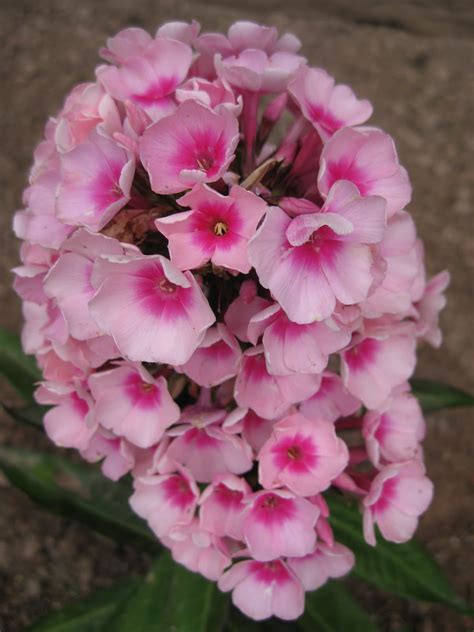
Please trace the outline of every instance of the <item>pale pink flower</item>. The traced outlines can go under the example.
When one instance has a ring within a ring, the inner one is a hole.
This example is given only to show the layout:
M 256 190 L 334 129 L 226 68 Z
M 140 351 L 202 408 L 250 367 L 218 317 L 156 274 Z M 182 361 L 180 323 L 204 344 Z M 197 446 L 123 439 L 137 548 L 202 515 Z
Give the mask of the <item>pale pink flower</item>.
M 193 77 L 176 89 L 176 98 L 179 103 L 193 99 L 218 112 L 225 108 L 238 117 L 242 110 L 242 99 L 240 95 L 236 96 L 226 82 L 220 79 L 212 81 L 195 77 Z
M 62 242 L 74 228 L 59 221 L 55 215 L 56 193 L 60 181 L 59 158 L 55 153 L 47 162 L 43 169 L 32 178 L 30 185 L 23 193 L 23 202 L 26 208 L 15 213 L 13 220 L 13 230 L 18 238 L 49 248 L 58 249 Z
M 97 78 L 111 96 L 120 101 L 130 100 L 143 108 L 154 121 L 171 113 L 176 107 L 172 96 L 175 89 L 186 79 L 192 60 L 192 50 L 186 43 L 160 37 L 148 43 L 143 51 L 124 60 L 119 67 L 111 66 L 100 66 L 96 72 Z
M 440 347 L 442 340 L 442 334 L 439 325 L 439 314 L 446 304 L 446 298 L 444 294 L 449 284 L 450 280 L 449 272 L 443 271 L 429 280 L 420 301 L 416 304 L 417 316 L 417 334 L 436 348 Z
M 271 434 L 275 421 L 271 419 L 265 419 L 259 416 L 253 410 L 248 410 L 243 419 L 242 428 L 242 437 L 247 441 L 257 455 Z
M 377 408 L 383 404 L 394 388 L 404 383 L 413 373 L 416 362 L 416 341 L 413 335 L 400 335 L 395 332 L 395 336 L 386 333 L 380 337 L 363 337 L 346 351 L 341 354 L 341 373 L 345 386 L 351 394 L 361 400 L 364 405 L 370 409 Z
M 204 338 L 187 363 L 176 367 L 176 370 L 184 373 L 200 386 L 209 387 L 218 385 L 237 374 L 241 353 L 240 347 L 237 341 L 224 324 L 219 323 L 213 328 L 208 328 Z
M 229 84 L 242 91 L 261 93 L 267 93 L 280 92 L 286 88 L 298 69 L 306 60 L 292 52 L 276 52 L 270 55 L 263 51 L 255 48 L 248 48 L 235 55 L 230 55 L 223 58 L 220 54 L 216 55 L 214 61 L 216 70 L 219 77 L 226 80 Z
M 208 579 L 214 581 L 218 580 L 226 567 L 230 565 L 231 560 L 225 553 L 220 545 L 218 538 L 200 527 L 198 519 L 194 519 L 194 521 L 187 525 L 178 527 L 163 538 L 163 543 L 170 548 L 174 560 L 186 567 L 190 571 L 199 573 Z
M 95 400 L 95 417 L 98 423 L 109 430 L 113 431 L 115 435 L 125 438 L 138 447 L 147 448 L 157 443 L 163 435 L 165 430 L 180 418 L 180 410 L 169 394 L 166 381 L 163 377 L 154 377 L 140 365 L 122 365 L 117 367 L 91 375 L 88 381 L 89 387 Z
M 241 523 L 243 512 L 246 507 L 245 502 L 246 497 L 251 493 L 251 489 L 245 479 L 229 474 L 220 474 L 215 477 L 212 482 L 201 495 L 199 519 L 201 527 L 207 531 L 221 537 L 227 536 L 238 540 L 242 540 Z
M 129 501 L 132 508 L 138 515 L 146 519 L 150 527 L 159 538 L 164 536 L 177 527 L 190 524 L 197 506 L 199 491 L 193 479 L 185 468 L 180 468 L 178 472 L 170 474 L 139 477 L 134 480 L 134 491 Z
M 61 181 L 57 192 L 56 215 L 61 221 L 74 225 L 85 226 L 97 231 L 103 228 L 128 201 L 135 169 L 135 159 L 112 140 L 92 131 L 86 140 L 67 153 L 60 155 Z
M 156 220 L 156 227 L 169 239 L 170 260 L 181 270 L 198 268 L 210 261 L 217 266 L 246 273 L 251 269 L 247 254 L 248 241 L 255 233 L 258 223 L 268 208 L 266 203 L 260 198 L 239 186 L 232 186 L 228 196 L 221 195 L 207 186 L 197 184 L 192 191 L 179 198 L 179 204 L 193 210 L 175 214 Z
M 46 276 L 44 282 L 44 289 L 47 296 L 53 299 L 61 311 L 67 325 L 70 335 L 80 341 L 99 336 L 101 332 L 99 327 L 91 318 L 89 312 L 89 302 L 96 291 L 91 283 L 92 270 L 95 259 L 102 255 L 122 255 L 125 251 L 124 247 L 117 241 L 106 236 L 83 229 L 78 229 L 71 237 L 63 242 L 62 247 L 63 251 Z
M 321 376 L 312 374 L 294 374 L 283 376 L 276 376 L 269 373 L 266 365 L 263 348 L 259 346 L 246 350 L 242 357 L 241 366 L 235 384 L 234 398 L 238 405 L 244 408 L 250 408 L 258 415 L 266 419 L 275 419 L 285 413 L 291 405 L 307 399 L 319 388 Z
M 323 196 L 328 195 L 333 184 L 339 180 L 348 180 L 354 183 L 362 196 L 381 196 L 387 201 L 387 214 L 390 218 L 397 210 L 402 210 L 411 200 L 411 187 L 406 170 L 399 163 L 394 143 L 390 136 L 379 130 L 371 128 L 361 128 L 355 129 L 347 127 L 337 131 L 324 147 L 321 156 L 321 164 L 318 179 L 319 190 Z
M 282 556 L 297 557 L 308 554 L 314 548 L 316 541 L 316 533 L 314 528 L 319 515 L 319 509 L 307 500 L 294 495 L 284 490 L 258 492 L 247 498 L 248 505 L 241 524 L 243 537 L 252 557 L 259 561 L 270 561 Z
M 250 470 L 252 466 L 252 453 L 250 448 L 243 439 L 227 431 L 220 426 L 226 415 L 225 410 L 207 408 L 197 405 L 184 410 L 181 419 L 181 423 L 168 431 L 168 435 L 174 437 L 166 453 L 168 459 L 179 463 L 187 467 L 198 482 L 211 482 L 216 475 L 228 472 L 235 474 L 242 474 Z
M 361 305 L 364 316 L 368 318 L 376 318 L 388 313 L 395 314 L 408 312 L 411 308 L 412 302 L 419 298 L 419 276 L 424 273 L 423 258 L 416 235 L 416 229 L 412 218 L 407 212 L 401 211 L 394 214 L 388 222 L 384 237 L 378 246 L 378 253 L 383 259 L 383 278 L 371 294 Z
M 287 558 L 287 566 L 292 570 L 301 582 L 306 591 L 310 591 L 315 590 L 323 585 L 331 578 L 338 578 L 343 576 L 350 572 L 355 563 L 355 557 L 353 552 L 345 546 L 335 542 L 332 547 L 321 543 L 318 543 L 314 551 L 306 556 L 295 558 Z
M 374 526 L 376 523 L 383 537 L 387 540 L 398 543 L 405 542 L 411 538 L 418 525 L 419 516 L 425 512 L 431 502 L 433 493 L 433 484 L 425 475 L 424 465 L 419 461 L 408 461 L 402 463 L 389 465 L 382 469 L 373 481 L 369 492 L 363 501 L 364 512 L 363 516 L 364 536 L 368 544 L 376 545 Z
M 193 20 L 189 23 L 182 21 L 173 21 L 165 23 L 157 29 L 156 37 L 162 37 L 176 40 L 192 45 L 198 36 L 201 28 L 199 22 Z
M 44 428 L 50 439 L 58 446 L 68 448 L 75 448 L 79 450 L 87 448 L 88 444 L 96 429 L 96 424 L 93 417 L 93 405 L 89 394 L 78 384 L 69 385 L 50 383 L 43 383 L 37 390 L 35 394 L 36 401 L 41 404 L 54 405 L 44 416 Z
M 333 422 L 340 417 L 344 417 L 355 413 L 361 406 L 361 402 L 347 391 L 340 377 L 333 373 L 327 371 L 323 373 L 320 387 L 315 394 L 300 404 L 299 411 L 307 418 L 311 420 L 316 419 L 322 419 Z
M 120 115 L 117 106 L 114 101 L 98 83 L 84 83 L 75 87 L 67 97 L 62 110 L 57 117 L 57 123 L 54 133 L 54 138 L 58 151 L 62 153 L 69 152 L 86 139 L 89 134 L 96 127 L 110 136 L 116 131 L 120 131 L 121 127 Z
M 284 562 L 276 560 L 265 563 L 247 560 L 236 564 L 223 574 L 218 583 L 220 590 L 227 592 L 232 590 L 232 598 L 233 604 L 248 616 L 257 621 L 269 618 L 273 615 L 285 620 L 297 619 L 304 612 L 304 590 L 301 583 Z
M 134 460 L 131 451 L 126 448 L 122 439 L 113 436 L 107 437 L 103 431 L 97 430 L 91 438 L 86 449 L 80 451 L 81 457 L 92 464 L 101 461 L 101 470 L 104 475 L 114 481 L 118 480 L 130 471 L 134 465 Z
M 368 455 L 377 468 L 382 460 L 386 462 L 399 462 L 413 459 L 419 455 L 420 449 L 420 442 L 424 439 L 425 431 L 425 424 L 419 403 L 416 398 L 406 391 L 399 389 L 390 398 L 385 406 L 379 411 L 368 411 L 364 417 L 362 432 L 365 440 Z
M 151 186 L 154 192 L 165 194 L 182 192 L 197 183 L 213 182 L 222 177 L 231 164 L 239 138 L 238 123 L 234 115 L 225 109 L 218 113 L 194 100 L 188 100 L 178 106 L 174 113 L 159 120 L 146 130 L 140 141 L 140 155 L 142 162 L 150 177 Z
M 182 364 L 189 359 L 202 340 L 208 327 L 214 322 L 215 317 L 195 279 L 189 272 L 181 273 L 164 257 L 157 255 L 108 262 L 107 272 L 90 304 L 90 314 L 103 332 L 112 336 L 123 355 L 134 361 L 165 362 L 172 364 Z
M 261 285 L 269 288 L 291 321 L 301 324 L 327 319 L 333 313 L 337 300 L 346 305 L 354 304 L 366 298 L 373 282 L 372 268 L 373 260 L 370 245 L 382 241 L 385 224 L 385 201 L 379 196 L 361 198 L 355 186 L 348 182 L 339 182 L 334 185 L 321 211 L 290 218 L 280 208 L 272 207 L 267 213 L 266 218 L 249 245 L 249 260 L 256 269 Z
M 358 100 L 349 86 L 340 84 L 336 85 L 334 79 L 323 69 L 302 67 L 288 86 L 288 90 L 301 109 L 304 116 L 314 125 L 321 137 L 325 140 L 342 127 L 358 125 L 367 121 L 372 114 L 373 108 L 368 100 Z
M 252 317 L 250 321 L 248 331 L 252 343 L 256 344 L 259 336 L 263 332 L 262 342 L 268 371 L 273 375 L 289 375 L 299 373 L 310 373 L 319 374 L 326 368 L 330 354 L 343 349 L 350 342 L 351 334 L 347 331 L 339 328 L 332 322 L 318 322 L 302 325 L 290 321 L 276 303 Z
M 244 342 L 249 342 L 248 333 L 248 325 L 253 316 L 271 305 L 270 301 L 257 295 L 257 285 L 253 280 L 247 279 L 242 284 L 239 290 L 239 296 L 229 305 L 224 316 L 224 321 L 232 333 L 240 340 Z
M 275 424 L 271 436 L 259 452 L 259 482 L 266 490 L 284 485 L 294 493 L 301 496 L 310 496 L 320 493 L 329 487 L 332 479 L 338 476 L 348 464 L 349 454 L 346 444 L 336 436 L 334 424 L 321 419 L 309 421 L 299 413 L 285 418 Z
M 130 27 L 120 31 L 114 36 L 107 39 L 106 46 L 100 49 L 100 55 L 106 60 L 117 65 L 122 64 L 130 58 L 143 54 L 147 48 L 153 41 L 153 39 L 148 32 L 140 28 L 134 27 Z

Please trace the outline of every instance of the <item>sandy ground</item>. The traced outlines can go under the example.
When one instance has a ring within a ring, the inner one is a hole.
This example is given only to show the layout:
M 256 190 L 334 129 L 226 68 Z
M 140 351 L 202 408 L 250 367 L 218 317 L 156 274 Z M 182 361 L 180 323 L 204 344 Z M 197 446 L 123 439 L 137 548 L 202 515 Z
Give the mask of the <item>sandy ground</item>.
M 473 104 L 470 72 L 473 58 L 474 4 L 436 0 L 395 2 L 295 0 L 291 2 L 258 0 L 175 2 L 168 0 L 103 0 L 99 3 L 92 0 L 3 0 L 0 6 L 1 73 L 3 110 L 0 116 L 0 189 L 2 196 L 0 270 L 0 325 L 17 330 L 20 326 L 19 303 L 11 291 L 9 269 L 16 263 L 18 245 L 10 232 L 11 214 L 19 206 L 32 151 L 40 136 L 45 119 L 59 108 L 66 92 L 77 82 L 91 79 L 97 60 L 96 52 L 107 36 L 128 25 L 144 26 L 153 31 L 164 20 L 198 18 L 206 30 L 224 29 L 236 18 L 256 19 L 296 33 L 304 41 L 304 52 L 311 63 L 325 68 L 341 82 L 349 82 L 360 96 L 370 98 L 376 107 L 373 121 L 395 136 L 402 162 L 408 168 L 415 189 L 411 209 L 426 247 L 429 273 L 448 268 L 453 276 L 444 317 L 445 343 L 440 351 L 421 349 L 418 374 L 474 390 L 472 331 L 473 294 L 472 137 Z M 4 481 L 0 479 L 0 629 L 4 632 L 18 630 L 37 616 L 129 573 L 146 567 L 147 559 L 72 523 L 39 510 Z M 427 469 L 436 486 L 436 497 L 419 530 L 419 537 L 427 544 L 462 596 L 473 598 L 474 532 L 472 452 L 472 413 L 465 409 L 430 416 L 426 452 Z M 355 590 L 378 619 L 382 630 L 450 631 L 471 630 L 472 623 L 438 606 L 404 602 L 359 588 Z M 2 419 L 0 441 L 11 445 L 36 446 L 37 435 Z

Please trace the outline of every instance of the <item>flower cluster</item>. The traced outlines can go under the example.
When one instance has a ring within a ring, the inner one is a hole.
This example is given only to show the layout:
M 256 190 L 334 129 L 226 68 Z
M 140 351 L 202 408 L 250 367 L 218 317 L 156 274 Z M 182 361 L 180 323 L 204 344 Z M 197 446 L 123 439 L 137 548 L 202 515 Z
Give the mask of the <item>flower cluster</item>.
M 44 419 L 45 430 L 56 445 L 77 449 L 88 462 L 101 462 L 104 475 L 115 480 L 130 472 L 135 485 L 129 502 L 178 562 L 232 591 L 234 604 L 250 617 L 294 619 L 304 611 L 304 593 L 348 572 L 355 561 L 352 551 L 334 540 L 324 493 L 330 489 L 360 498 L 366 542 L 376 545 L 375 527 L 390 542 L 408 541 L 431 500 L 432 488 L 423 464 L 424 419 L 407 383 L 415 368 L 417 341 L 424 339 L 438 347 L 442 338 L 437 323 L 449 277 L 446 271 L 426 282 L 422 246 L 408 211 L 411 187 L 389 135 L 367 124 L 373 108 L 321 69 L 308 67 L 295 36 L 249 22 L 237 22 L 224 34 L 201 34 L 198 23 L 162 25 L 154 38 L 139 28 L 126 29 L 107 41 L 94 82 L 75 86 L 58 115 L 47 122 L 44 139 L 36 149 L 23 209 L 15 213 L 14 230 L 22 241 L 20 266 L 15 269 L 15 288 L 23 301 L 25 351 L 35 354 L 45 378 L 36 391 L 37 402 L 51 406 Z

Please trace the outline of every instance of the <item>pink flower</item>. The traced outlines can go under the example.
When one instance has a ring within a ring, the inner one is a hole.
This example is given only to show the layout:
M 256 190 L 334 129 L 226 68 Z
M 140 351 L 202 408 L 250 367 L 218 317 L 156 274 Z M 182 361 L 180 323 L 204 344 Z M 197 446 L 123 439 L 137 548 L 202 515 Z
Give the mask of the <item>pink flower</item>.
M 95 292 L 91 279 L 94 261 L 99 255 L 122 255 L 125 251 L 123 246 L 117 241 L 100 234 L 90 232 L 84 229 L 79 229 L 67 240 L 62 243 L 63 252 L 44 279 L 44 287 L 46 295 L 53 299 L 61 311 L 67 325 L 70 335 L 79 340 L 86 340 L 100 335 L 100 329 L 91 318 L 89 311 L 89 303 Z
M 175 528 L 191 523 L 198 501 L 199 491 L 193 479 L 184 468 L 180 468 L 179 472 L 170 474 L 140 477 L 134 480 L 134 491 L 129 501 L 132 508 L 138 515 L 146 519 L 150 527 L 159 538 L 166 535 Z
M 236 564 L 223 574 L 218 583 L 219 588 L 224 592 L 232 591 L 232 600 L 235 606 L 248 616 L 258 621 L 269 618 L 273 615 L 285 620 L 297 619 L 304 612 L 304 590 L 300 582 L 284 562 L 277 560 L 264 563 L 248 560 Z
M 242 98 L 235 95 L 226 82 L 219 79 L 212 81 L 193 77 L 176 90 L 176 98 L 179 104 L 189 99 L 197 100 L 206 106 L 219 112 L 223 109 L 227 109 L 236 116 L 240 115 L 242 108 Z
M 209 387 L 218 385 L 237 374 L 241 353 L 240 347 L 237 341 L 223 324 L 219 323 L 216 327 L 208 329 L 202 342 L 187 363 L 175 368 L 184 373 L 200 386 Z
M 411 187 L 406 170 L 399 165 L 398 158 L 393 141 L 390 136 L 379 130 L 370 128 L 366 129 L 362 128 L 354 129 L 348 127 L 337 131 L 324 147 L 321 156 L 321 164 L 318 179 L 319 190 L 323 196 L 328 195 L 333 184 L 339 180 L 348 180 L 354 183 L 362 196 L 381 195 L 387 202 L 387 214 L 390 218 L 397 210 L 402 210 L 411 200 Z
M 112 336 L 123 355 L 134 361 L 165 362 L 172 364 L 182 364 L 186 362 L 203 339 L 206 330 L 214 322 L 215 317 L 195 279 L 189 272 L 182 274 L 164 257 L 157 255 L 109 262 L 103 279 L 95 296 L 90 303 L 90 313 L 103 332 Z
M 187 44 L 171 39 L 160 38 L 148 43 L 144 49 L 124 60 L 118 68 L 114 66 L 101 66 L 96 70 L 97 78 L 111 96 L 120 101 L 130 100 L 143 108 L 153 120 L 157 120 L 173 111 L 175 106 L 172 96 L 175 89 L 185 80 L 192 61 L 192 50 Z
M 373 108 L 368 100 L 358 100 L 351 89 L 345 85 L 336 85 L 334 79 L 322 69 L 302 67 L 288 86 L 288 90 L 301 109 L 304 116 L 314 125 L 321 137 L 325 140 L 342 127 L 358 125 L 367 121 L 372 114 Z
M 169 394 L 166 381 L 163 377 L 154 378 L 141 366 L 123 365 L 109 370 L 93 374 L 89 379 L 89 386 L 96 403 L 95 410 L 95 418 L 104 427 L 114 432 L 115 435 L 125 438 L 137 446 L 143 448 L 150 447 L 158 442 L 167 428 L 178 420 L 180 416 L 180 410 Z
M 272 208 L 249 245 L 249 259 L 256 270 L 261 284 L 269 289 L 292 321 L 303 325 L 328 318 L 335 311 L 336 299 L 345 305 L 354 304 L 366 298 L 373 282 L 372 268 L 373 258 L 369 244 L 377 243 L 382 239 L 385 225 L 385 202 L 379 197 L 361 198 L 356 188 L 350 182 L 339 182 L 333 187 L 321 212 L 300 215 L 291 220 L 280 208 Z
M 418 324 L 417 333 L 434 347 L 437 348 L 441 345 L 442 339 L 442 335 L 439 326 L 439 314 L 446 304 L 446 298 L 444 294 L 449 284 L 450 280 L 449 272 L 443 271 L 431 279 L 427 284 L 422 297 L 416 306 L 418 314 Z
M 200 25 L 197 21 L 193 20 L 189 23 L 181 21 L 171 21 L 165 23 L 157 29 L 156 37 L 162 37 L 177 40 L 186 43 L 190 45 L 194 43 L 200 32 Z
M 73 225 L 86 226 L 97 231 L 103 228 L 121 208 L 123 208 L 130 198 L 130 191 L 135 169 L 135 160 L 113 141 L 93 131 L 86 140 L 69 152 L 61 155 L 61 182 L 58 188 L 56 213 L 59 220 Z
M 143 164 L 149 175 L 153 191 L 164 194 L 178 193 L 187 189 L 198 183 L 213 182 L 221 178 L 231 164 L 239 138 L 237 119 L 227 110 L 223 110 L 218 114 L 195 100 L 188 100 L 181 104 L 173 114 L 165 117 L 148 128 L 140 140 L 140 156 Z
M 276 52 L 270 55 L 263 51 L 253 48 L 248 48 L 238 54 L 223 57 L 217 53 L 214 60 L 217 73 L 219 77 L 226 80 L 229 84 L 242 91 L 265 93 L 280 92 L 284 90 L 300 66 L 305 62 L 304 58 L 292 52 Z
M 54 406 L 46 412 L 44 419 L 44 427 L 48 436 L 57 446 L 81 450 L 86 448 L 96 428 L 93 416 L 92 400 L 86 391 L 79 384 L 67 385 L 48 383 L 43 383 L 35 393 L 36 402 Z
M 242 474 L 250 470 L 252 466 L 252 455 L 250 447 L 240 438 L 219 427 L 225 416 L 226 412 L 216 409 L 208 409 L 198 406 L 194 406 L 184 410 L 181 419 L 181 424 L 168 431 L 169 435 L 175 437 L 167 450 L 166 457 L 187 467 L 198 482 L 211 482 L 216 475 L 228 472 L 235 474 Z
M 232 333 L 240 340 L 244 342 L 249 342 L 247 330 L 250 320 L 259 312 L 270 306 L 271 302 L 257 295 L 257 284 L 252 280 L 248 279 L 243 282 L 239 290 L 239 296 L 229 305 L 224 316 L 224 321 Z
M 416 342 L 412 335 L 398 335 L 386 334 L 379 338 L 373 337 L 362 338 L 359 342 L 341 354 L 341 373 L 345 386 L 351 394 L 360 399 L 367 408 L 371 409 L 380 407 L 390 394 L 392 389 L 404 383 L 413 373 L 416 362 L 415 350 Z
M 83 142 L 92 130 L 97 127 L 111 136 L 115 131 L 120 131 L 121 125 L 120 117 L 117 106 L 111 97 L 105 93 L 104 89 L 98 83 L 84 83 L 75 87 L 68 96 L 62 109 L 57 118 L 57 124 L 54 134 L 54 138 L 58 151 L 65 153 L 70 151 Z
M 254 451 L 256 455 L 269 438 L 271 434 L 275 421 L 259 417 L 256 413 L 251 410 L 248 410 L 243 419 L 242 428 L 242 437 L 247 441 Z
M 13 228 L 17 237 L 42 246 L 46 248 L 59 248 L 62 242 L 73 229 L 72 226 L 66 225 L 58 220 L 55 215 L 56 193 L 60 181 L 59 160 L 56 151 L 40 172 L 31 178 L 30 186 L 23 192 L 23 202 L 26 208 L 15 213 L 13 221 Z
M 315 590 L 325 584 L 329 578 L 338 578 L 343 576 L 350 572 L 355 562 L 355 557 L 352 551 L 342 544 L 336 543 L 332 546 L 328 546 L 324 544 L 318 543 L 314 551 L 306 556 L 297 558 L 288 558 L 287 564 L 301 582 L 306 591 L 310 591 Z
M 316 542 L 316 534 L 314 527 L 319 515 L 319 510 L 315 505 L 284 490 L 275 490 L 270 492 L 266 491 L 258 492 L 247 498 L 248 506 L 241 525 L 243 537 L 253 558 L 259 561 L 269 561 L 282 556 L 293 556 L 297 557 L 308 554 L 313 548 Z
M 368 318 L 379 317 L 387 313 L 397 314 L 410 311 L 412 302 L 418 299 L 423 291 L 424 283 L 424 277 L 423 254 L 420 250 L 420 243 L 416 237 L 416 229 L 412 218 L 407 212 L 401 211 L 394 214 L 388 222 L 384 237 L 378 246 L 378 253 L 383 259 L 383 278 L 371 294 L 361 305 L 364 316 Z M 423 278 L 421 288 L 419 283 L 420 273 Z
M 215 477 L 212 482 L 201 495 L 200 502 L 200 524 L 203 529 L 218 536 L 227 536 L 238 540 L 242 540 L 241 521 L 244 509 L 246 508 L 245 499 L 250 493 L 251 489 L 245 479 L 229 474 L 220 474 Z
M 363 501 L 364 513 L 363 517 L 364 529 L 364 537 L 368 544 L 376 545 L 374 526 L 376 523 L 383 537 L 387 540 L 398 543 L 410 540 L 418 524 L 419 516 L 425 512 L 431 502 L 433 493 L 433 484 L 425 475 L 425 469 L 422 463 L 418 461 L 408 461 L 403 463 L 389 465 L 381 470 L 373 481 L 369 492 Z
M 57 115 L 49 119 L 34 155 L 21 210 L 14 215 L 14 231 L 23 242 L 13 286 L 22 300 L 24 351 L 34 354 L 43 379 L 36 392 L 37 401 L 53 407 L 45 413 L 45 431 L 58 446 L 72 447 L 114 481 L 128 473 L 135 487 L 129 503 L 179 564 L 219 584 L 243 612 L 258 621 L 275 615 L 289 621 L 304 611 L 304 593 L 348 572 L 355 562 L 353 552 L 335 541 L 325 492 L 333 487 L 362 501 L 364 537 L 374 545 L 376 524 L 385 538 L 399 543 L 411 537 L 433 491 L 423 467 L 424 420 L 407 382 L 414 370 L 416 344 L 424 339 L 436 346 L 442 341 L 438 321 L 449 277 L 445 272 L 426 282 L 423 246 L 406 206 L 412 191 L 390 135 L 364 124 L 373 111 L 371 105 L 299 55 L 300 42 L 294 35 L 248 21 L 236 21 L 225 34 L 201 33 L 198 22 L 167 22 L 152 35 L 139 28 L 127 28 L 108 40 L 101 53 L 108 63 L 96 69 L 97 82 L 75 86 Z
M 326 371 L 323 373 L 321 385 L 317 392 L 301 404 L 299 408 L 300 412 L 307 418 L 311 420 L 316 419 L 322 419 L 333 422 L 340 417 L 344 417 L 355 413 L 361 406 L 361 402 L 347 391 L 338 375 Z
M 204 185 L 196 185 L 191 191 L 179 199 L 181 206 L 189 206 L 193 210 L 172 215 L 156 220 L 156 226 L 169 240 L 168 246 L 172 262 L 181 270 L 198 268 L 209 261 L 218 266 L 245 273 L 249 272 L 251 268 L 247 255 L 247 245 L 249 240 L 255 233 L 258 223 L 268 208 L 265 202 L 254 194 L 238 186 L 232 187 L 228 196 L 222 195 Z
M 143 54 L 147 48 L 153 41 L 149 33 L 140 28 L 135 27 L 131 27 L 122 30 L 113 37 L 107 39 L 107 46 L 100 49 L 100 55 L 109 62 L 117 64 L 121 64 L 134 57 Z
M 199 573 L 208 579 L 214 581 L 218 580 L 226 567 L 230 565 L 231 561 L 229 557 L 223 551 L 218 539 L 212 534 L 201 528 L 196 518 L 192 523 L 175 529 L 166 536 L 163 540 L 164 544 L 170 548 L 174 560 L 189 569 L 190 571 Z
M 244 352 L 239 373 L 235 385 L 234 397 L 238 405 L 244 408 L 250 408 L 258 415 L 266 419 L 274 419 L 285 413 L 291 405 L 306 399 L 312 395 L 318 388 L 320 384 L 320 376 L 311 374 L 295 374 L 284 376 L 274 376 L 268 372 L 262 347 L 254 347 Z
M 252 342 L 256 343 L 260 333 L 264 332 L 262 341 L 268 371 L 273 375 L 289 375 L 299 373 L 310 373 L 319 374 L 326 368 L 330 354 L 344 348 L 352 338 L 349 332 L 338 328 L 335 324 L 328 322 L 318 322 L 302 325 L 291 322 L 282 310 L 275 304 L 259 313 L 250 320 L 248 332 Z
M 425 434 L 425 424 L 419 403 L 410 393 L 403 392 L 395 392 L 381 411 L 370 411 L 365 414 L 362 430 L 369 456 L 376 467 L 380 465 L 380 460 L 392 462 L 398 462 L 413 459 L 419 455 L 420 449 L 420 443 L 423 439 Z
M 118 480 L 132 469 L 134 465 L 134 459 L 130 450 L 127 449 L 123 440 L 114 436 L 110 437 L 104 435 L 103 431 L 97 430 L 91 438 L 86 448 L 80 451 L 81 457 L 92 464 L 102 460 L 101 469 L 103 475 L 114 481 Z
M 296 414 L 287 417 L 275 424 L 272 434 L 259 452 L 259 482 L 266 489 L 282 486 L 286 486 L 294 493 L 301 496 L 310 496 L 320 493 L 329 487 L 332 479 L 336 477 L 344 470 L 348 463 L 349 456 L 346 444 L 336 436 L 334 426 L 331 422 L 320 420 L 309 421 L 301 415 Z

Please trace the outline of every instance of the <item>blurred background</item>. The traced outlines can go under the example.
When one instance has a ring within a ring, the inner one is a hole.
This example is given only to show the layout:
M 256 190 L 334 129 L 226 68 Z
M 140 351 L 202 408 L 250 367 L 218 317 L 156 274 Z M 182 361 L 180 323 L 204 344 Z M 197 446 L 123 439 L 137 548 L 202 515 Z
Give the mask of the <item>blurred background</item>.
M 21 326 L 19 302 L 11 290 L 11 268 L 18 263 L 18 245 L 10 229 L 13 211 L 21 206 L 21 196 L 34 147 L 40 139 L 45 120 L 59 109 L 66 94 L 76 83 L 93 79 L 98 49 L 110 35 L 129 25 L 141 26 L 153 32 L 163 21 L 199 19 L 204 31 L 225 31 L 235 19 L 251 19 L 295 33 L 303 42 L 303 53 L 312 65 L 323 67 L 341 83 L 349 83 L 360 98 L 369 98 L 376 108 L 372 122 L 395 137 L 402 163 L 410 172 L 414 193 L 410 208 L 425 244 L 429 275 L 448 268 L 453 276 L 443 320 L 445 340 L 441 351 L 421 348 L 417 374 L 474 391 L 473 333 L 473 283 L 474 251 L 472 201 L 474 189 L 473 117 L 474 3 L 444 0 L 381 1 L 359 0 L 200 0 L 191 1 L 161 0 L 1 0 L 0 9 L 2 108 L 0 115 L 0 191 L 2 196 L 0 270 L 0 325 L 17 331 Z M 40 615 L 134 571 L 142 571 L 148 559 L 71 522 L 43 512 L 0 477 L 0 630 L 14 632 Z M 428 437 L 425 444 L 428 473 L 436 485 L 435 499 L 417 535 L 429 547 L 462 597 L 473 599 L 474 535 L 474 491 L 472 411 L 465 409 L 433 414 L 428 421 Z M 438 606 L 406 602 L 356 586 L 354 591 L 377 617 L 381 630 L 452 631 L 473 629 L 468 620 Z M 0 443 L 29 447 L 38 445 L 38 434 L 1 417 Z M 12 397 L 5 388 L 2 397 Z

